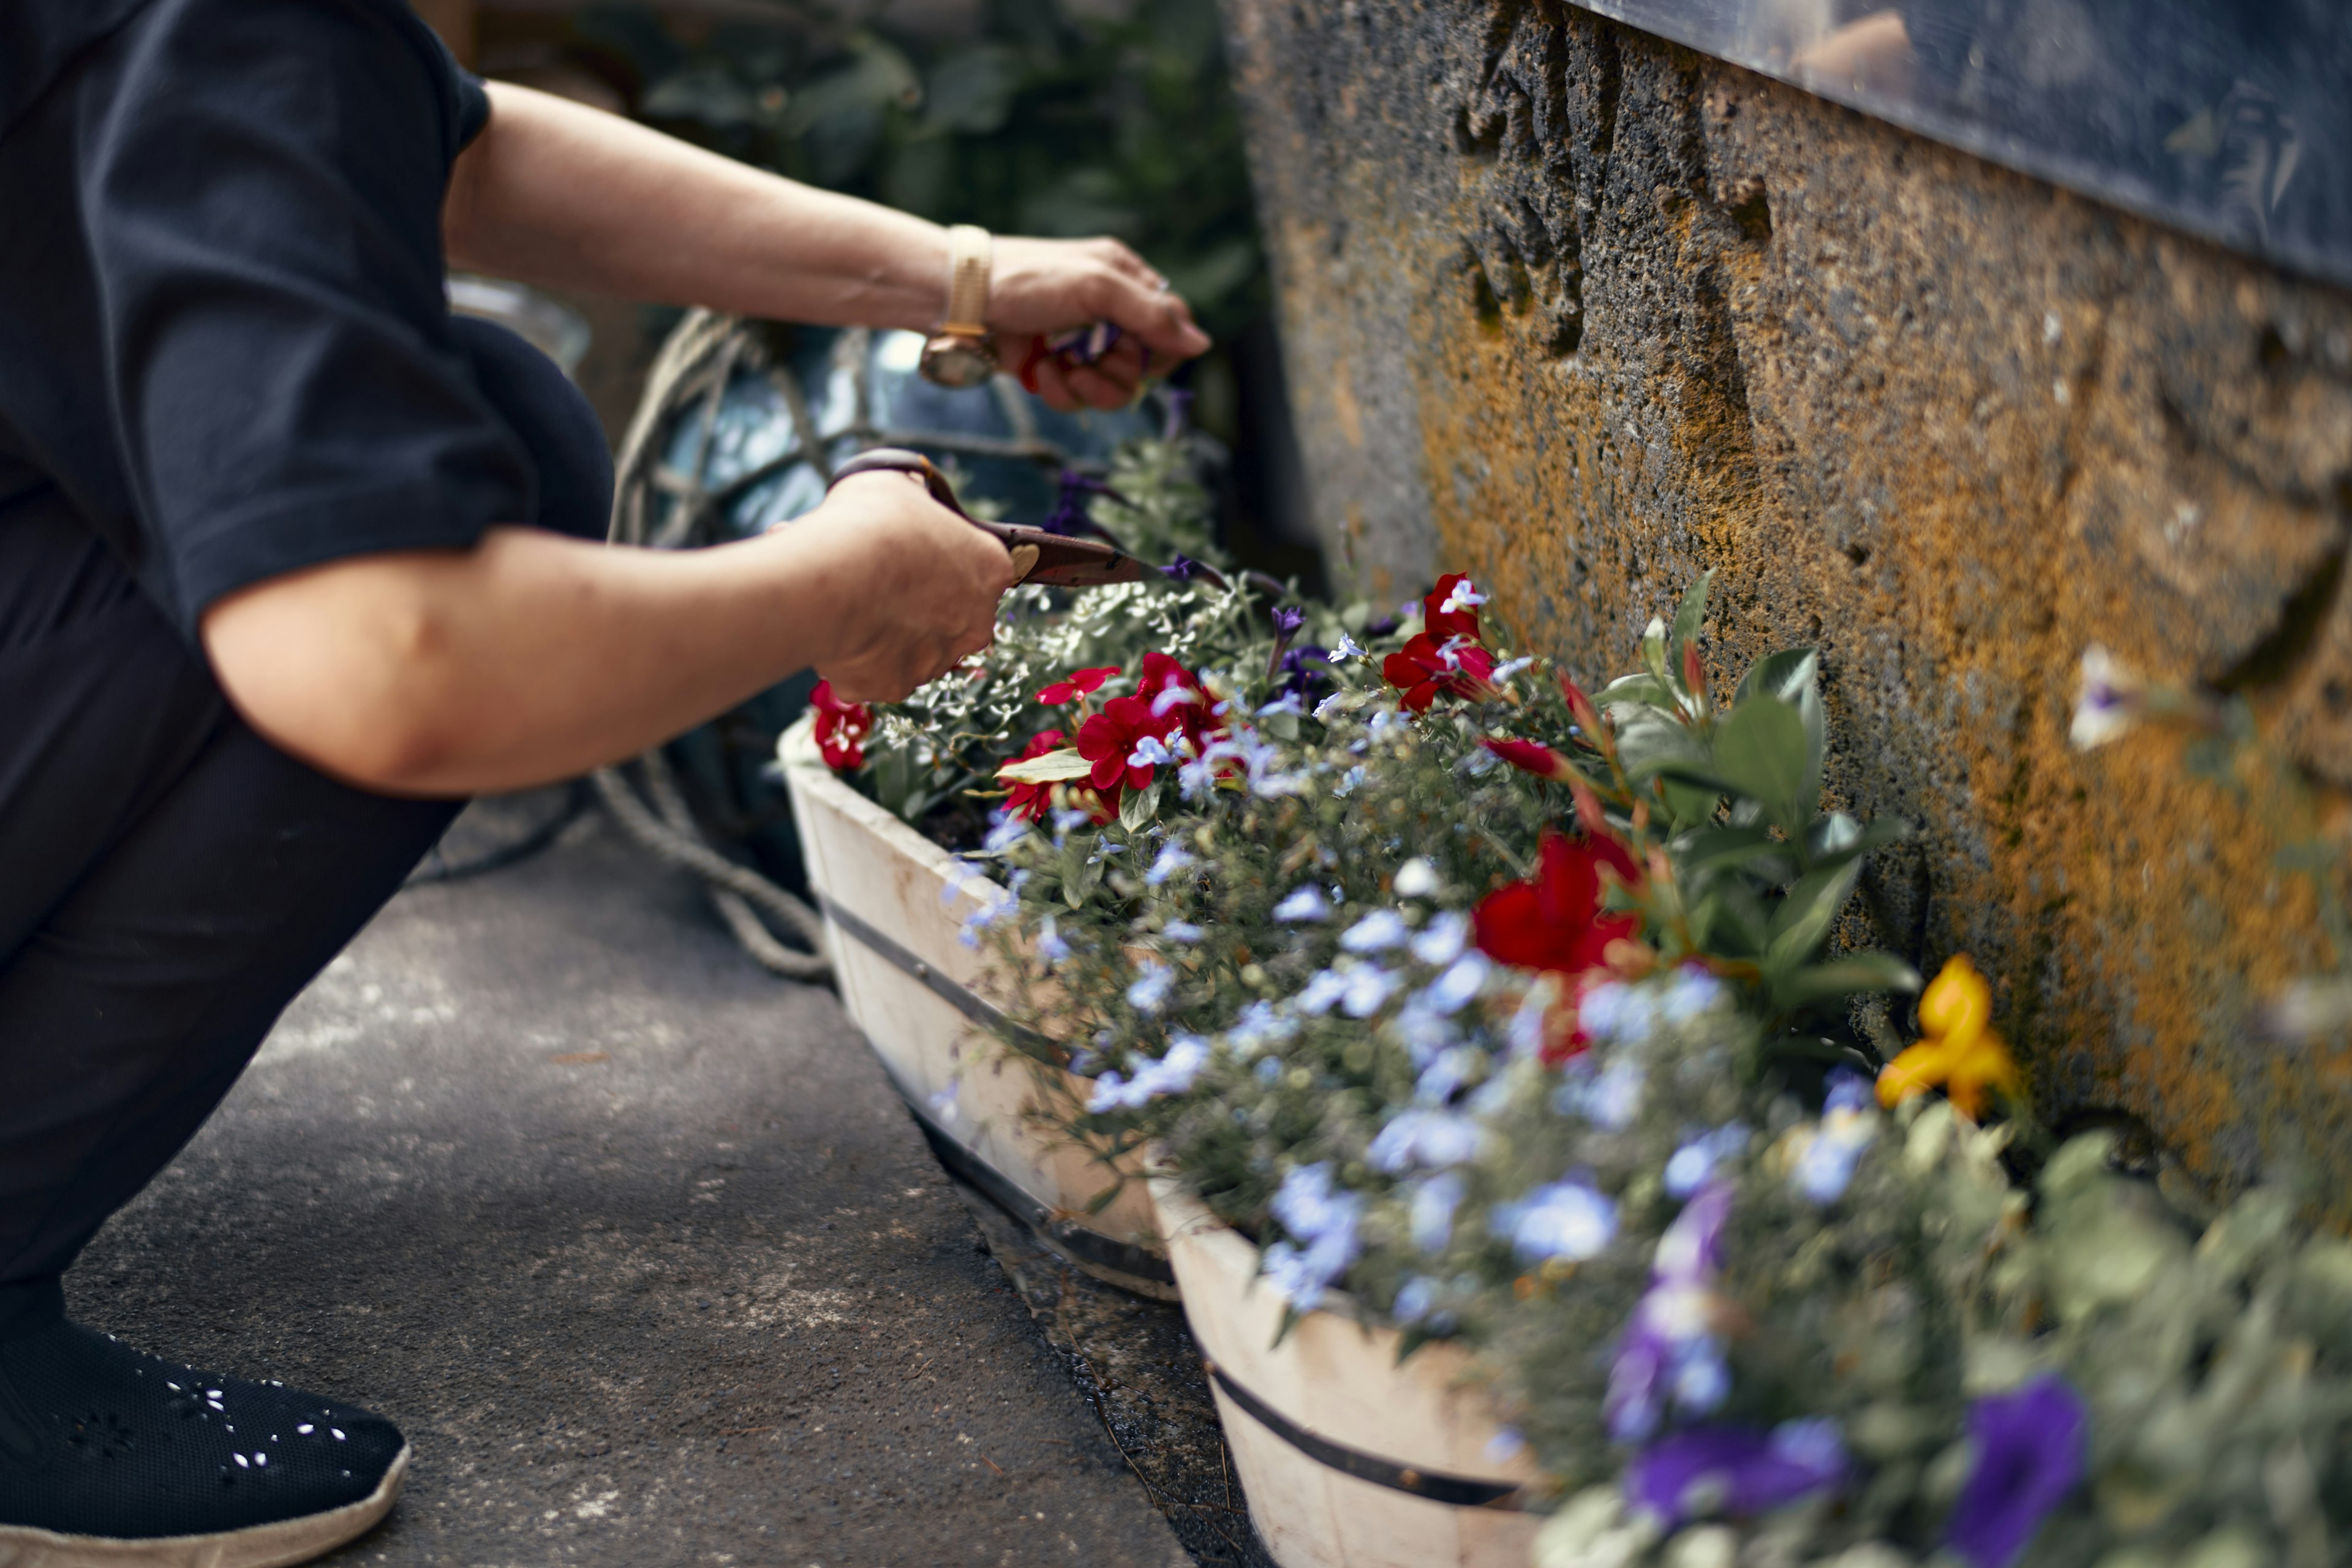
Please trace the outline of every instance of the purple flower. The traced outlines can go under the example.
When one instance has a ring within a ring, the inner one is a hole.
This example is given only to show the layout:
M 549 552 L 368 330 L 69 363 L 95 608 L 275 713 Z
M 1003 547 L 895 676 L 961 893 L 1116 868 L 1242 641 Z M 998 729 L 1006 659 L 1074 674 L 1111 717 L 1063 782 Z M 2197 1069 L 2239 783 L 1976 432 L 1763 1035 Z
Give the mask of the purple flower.
M 1066 536 L 1092 536 L 1118 544 L 1116 538 L 1089 517 L 1087 504 L 1093 497 L 1107 497 L 1125 506 L 1128 499 L 1106 482 L 1071 468 L 1062 471 L 1057 503 L 1040 526 L 1044 531 Z
M 1201 564 L 1178 552 L 1169 565 L 1158 569 L 1161 574 L 1175 582 L 1190 583 L 1202 569 Z
M 1704 1185 L 1661 1237 L 1654 1256 L 1652 1284 L 1635 1308 L 1613 1359 L 1602 1411 L 1612 1436 L 1621 1441 L 1643 1441 L 1657 1430 L 1669 1399 L 1687 1415 L 1708 1415 L 1727 1397 L 1730 1379 L 1713 1330 L 1717 1314 L 1713 1285 L 1720 1253 L 1722 1230 L 1729 1215 L 1733 1189 L 1726 1183 Z
M 1750 1516 L 1773 1510 L 1844 1480 L 1848 1471 L 1847 1455 L 1834 1425 L 1825 1420 L 1787 1422 L 1769 1434 L 1748 1428 L 1726 1426 L 1688 1429 L 1664 1436 L 1639 1456 L 1627 1471 L 1626 1488 L 1633 1505 L 1656 1514 L 1669 1528 L 1692 1518 L 1711 1515 Z
M 1955 1506 L 1948 1530 L 1948 1545 L 1978 1568 L 2005 1568 L 2017 1558 L 2044 1519 L 2079 1481 L 2084 1470 L 2088 1413 L 2082 1398 L 2060 1377 L 2046 1374 L 2009 1394 L 1979 1398 L 1969 1408 L 1969 1429 L 1978 1460 Z

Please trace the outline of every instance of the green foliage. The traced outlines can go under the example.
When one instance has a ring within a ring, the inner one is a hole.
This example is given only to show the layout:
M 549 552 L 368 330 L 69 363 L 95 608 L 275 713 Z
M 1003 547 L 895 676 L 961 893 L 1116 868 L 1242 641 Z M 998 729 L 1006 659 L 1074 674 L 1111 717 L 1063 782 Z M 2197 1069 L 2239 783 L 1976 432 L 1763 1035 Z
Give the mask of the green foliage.
M 1045 0 L 994 0 L 978 34 L 959 38 L 830 19 L 824 12 L 783 13 L 773 27 L 734 22 L 689 52 L 615 23 L 606 27 L 653 75 L 640 112 L 666 127 L 793 177 L 881 200 L 942 222 L 972 221 L 997 232 L 1072 237 L 1112 234 L 1136 247 L 1171 279 L 1213 335 L 1233 331 L 1264 307 L 1264 283 L 1237 117 L 1223 73 L 1213 0 L 1140 0 L 1130 6 L 1080 9 Z

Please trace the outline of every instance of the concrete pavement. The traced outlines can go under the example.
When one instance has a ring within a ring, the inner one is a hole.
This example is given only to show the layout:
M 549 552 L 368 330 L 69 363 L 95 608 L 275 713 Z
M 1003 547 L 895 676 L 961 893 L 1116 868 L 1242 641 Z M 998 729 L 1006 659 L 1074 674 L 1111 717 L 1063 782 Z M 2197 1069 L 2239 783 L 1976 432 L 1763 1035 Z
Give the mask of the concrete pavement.
M 225 1108 L 163 1178 L 103 1233 L 68 1279 L 69 1307 L 83 1321 L 198 1368 L 273 1378 L 372 1406 L 400 1423 L 417 1451 L 408 1494 L 389 1525 L 332 1560 L 350 1564 L 945 1564 L 1178 1568 L 1189 1559 L 1048 1345 L 830 993 L 776 982 L 740 956 L 684 879 L 657 868 L 591 817 L 549 854 L 487 879 L 404 892 L 290 1010 Z

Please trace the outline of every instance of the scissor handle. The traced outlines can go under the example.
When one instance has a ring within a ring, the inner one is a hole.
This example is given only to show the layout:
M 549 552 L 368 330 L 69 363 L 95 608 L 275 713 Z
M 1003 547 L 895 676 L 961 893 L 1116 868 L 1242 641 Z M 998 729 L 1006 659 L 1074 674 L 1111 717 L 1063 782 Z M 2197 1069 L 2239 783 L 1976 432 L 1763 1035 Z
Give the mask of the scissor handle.
M 1012 556 L 1017 569 L 1016 584 L 1032 580 L 1066 587 L 1137 580 L 1150 571 L 1113 545 L 1031 528 L 973 518 L 961 504 L 949 478 L 923 454 L 909 449 L 879 447 L 857 455 L 835 468 L 832 483 L 862 472 L 899 472 L 919 477 L 933 499 L 999 541 Z

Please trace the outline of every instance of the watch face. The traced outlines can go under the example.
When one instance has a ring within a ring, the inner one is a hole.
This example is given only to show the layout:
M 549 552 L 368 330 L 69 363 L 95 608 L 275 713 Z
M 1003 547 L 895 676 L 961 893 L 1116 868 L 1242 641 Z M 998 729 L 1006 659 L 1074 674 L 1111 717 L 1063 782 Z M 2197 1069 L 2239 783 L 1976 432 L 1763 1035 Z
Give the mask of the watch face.
M 986 339 L 942 335 L 927 341 L 919 363 L 920 374 L 939 385 L 958 389 L 968 388 L 984 384 L 996 371 L 995 357 Z

